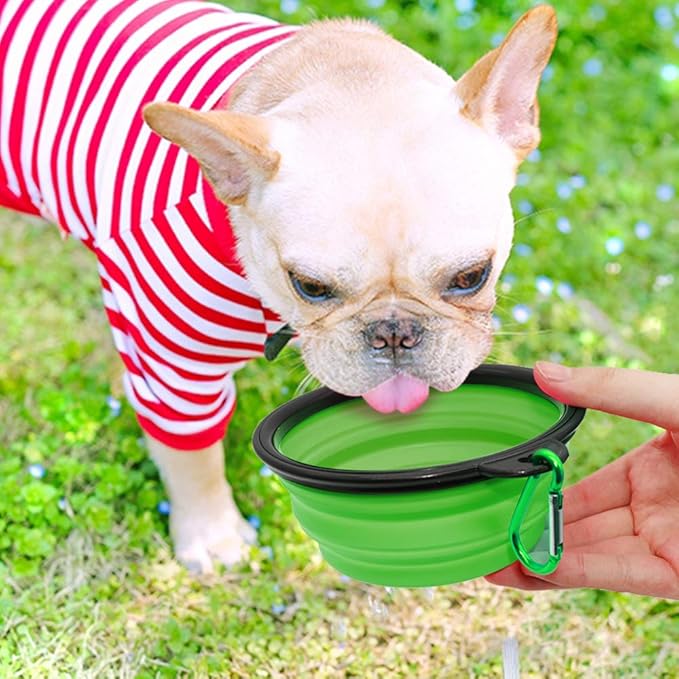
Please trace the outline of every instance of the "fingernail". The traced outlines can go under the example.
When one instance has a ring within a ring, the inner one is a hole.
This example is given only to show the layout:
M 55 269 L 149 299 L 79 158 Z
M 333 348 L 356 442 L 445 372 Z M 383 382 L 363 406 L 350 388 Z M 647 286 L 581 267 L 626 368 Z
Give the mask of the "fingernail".
M 565 381 L 572 377 L 572 369 L 563 365 L 554 363 L 540 361 L 536 363 L 535 368 L 545 379 L 556 382 Z

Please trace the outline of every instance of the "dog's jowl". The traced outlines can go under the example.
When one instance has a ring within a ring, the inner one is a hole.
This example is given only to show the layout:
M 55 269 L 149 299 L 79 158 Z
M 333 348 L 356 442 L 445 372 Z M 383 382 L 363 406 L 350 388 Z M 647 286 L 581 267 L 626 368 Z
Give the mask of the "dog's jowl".
M 262 354 L 266 340 L 287 323 L 297 332 L 307 368 L 321 382 L 342 393 L 362 396 L 379 412 L 411 412 L 425 402 L 430 389 L 454 390 L 490 351 L 494 287 L 511 248 L 513 222 L 509 200 L 518 164 L 539 142 L 536 90 L 557 36 L 552 9 L 539 6 L 522 17 L 500 46 L 484 56 L 458 81 L 368 22 L 341 20 L 294 27 L 195 0 L 53 0 L 3 0 L 0 4 L 0 67 L 3 71 L 0 116 L 0 205 L 47 219 L 92 250 L 100 274 L 104 305 L 125 371 L 125 391 L 147 437 L 172 502 L 171 529 L 178 558 L 196 570 L 209 571 L 215 561 L 236 562 L 254 532 L 239 514 L 224 476 L 223 436 L 235 405 L 234 373 L 247 360 Z

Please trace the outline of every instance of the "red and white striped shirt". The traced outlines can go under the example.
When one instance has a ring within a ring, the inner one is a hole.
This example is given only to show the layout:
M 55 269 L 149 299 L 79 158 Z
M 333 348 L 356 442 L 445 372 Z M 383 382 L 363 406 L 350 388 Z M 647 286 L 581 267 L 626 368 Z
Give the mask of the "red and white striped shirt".
M 97 256 L 106 309 L 117 348 L 126 367 L 125 390 L 144 430 L 172 447 L 189 450 L 205 447 L 223 436 L 236 401 L 232 374 L 248 359 L 262 354 L 265 337 L 283 325 L 273 312 L 265 308 L 248 283 L 236 258 L 234 239 L 226 212 L 200 174 L 198 165 L 184 151 L 157 136 L 142 121 L 140 110 L 149 101 L 169 101 L 205 111 L 221 106 L 234 82 L 263 56 L 293 34 L 294 29 L 258 16 L 233 12 L 218 5 L 194 0 L 0 0 L 0 205 L 50 219 L 65 232 L 83 241 Z

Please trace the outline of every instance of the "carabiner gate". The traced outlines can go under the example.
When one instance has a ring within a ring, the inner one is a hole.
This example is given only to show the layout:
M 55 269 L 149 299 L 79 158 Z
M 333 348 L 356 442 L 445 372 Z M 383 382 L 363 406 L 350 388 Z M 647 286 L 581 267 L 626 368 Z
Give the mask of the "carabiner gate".
M 540 476 L 529 476 L 522 491 L 511 519 L 509 529 L 510 542 L 519 561 L 531 571 L 540 575 L 546 575 L 552 573 L 557 567 L 563 551 L 563 499 L 562 490 L 564 482 L 564 472 L 563 463 L 556 453 L 549 449 L 545 448 L 533 452 L 531 460 L 535 462 L 544 462 L 551 468 L 552 476 L 549 489 L 548 501 L 549 511 L 549 559 L 544 563 L 540 563 L 534 560 L 521 541 L 520 532 L 522 523 Z

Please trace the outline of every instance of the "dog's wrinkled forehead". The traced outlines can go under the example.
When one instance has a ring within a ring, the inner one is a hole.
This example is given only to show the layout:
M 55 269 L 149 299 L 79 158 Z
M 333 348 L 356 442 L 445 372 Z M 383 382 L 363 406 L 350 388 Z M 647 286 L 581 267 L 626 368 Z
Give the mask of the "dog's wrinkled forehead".
M 318 248 L 318 255 L 331 251 L 337 257 L 339 244 L 346 251 L 350 237 L 357 247 L 379 248 L 386 253 L 390 247 L 417 249 L 435 246 L 444 251 L 467 250 L 492 246 L 492 239 L 508 210 L 507 198 L 513 180 L 513 159 L 509 151 L 482 129 L 459 114 L 454 96 L 446 92 L 430 107 L 400 101 L 402 116 L 388 118 L 379 110 L 356 112 L 348 129 L 346 116 L 333 125 L 325 121 L 303 125 L 277 120 L 272 131 L 272 145 L 282 156 L 278 175 L 269 187 L 262 210 L 267 213 L 267 204 L 271 205 L 270 220 L 280 224 L 280 214 L 286 215 L 281 239 L 289 242 L 304 241 L 309 248 Z

